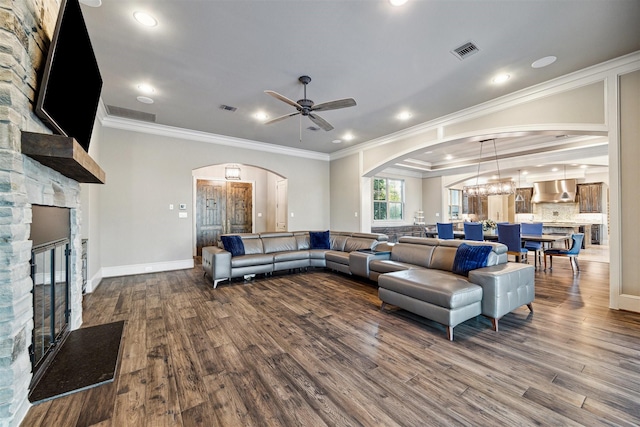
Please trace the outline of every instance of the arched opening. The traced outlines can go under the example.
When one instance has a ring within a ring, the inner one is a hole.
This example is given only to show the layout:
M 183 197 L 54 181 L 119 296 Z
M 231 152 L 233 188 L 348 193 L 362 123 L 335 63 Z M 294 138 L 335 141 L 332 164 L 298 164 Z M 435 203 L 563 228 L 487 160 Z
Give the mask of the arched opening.
M 427 224 L 438 222 L 476 220 L 475 212 L 469 212 L 463 197 L 463 186 L 502 180 L 514 181 L 517 187 L 531 191 L 534 183 L 568 178 L 577 180 L 578 190 L 592 183 L 599 184 L 598 201 L 600 208 L 589 211 L 583 208 L 583 200 L 577 198 L 569 203 L 529 203 L 527 210 L 514 204 L 515 194 L 497 204 L 492 200 L 487 200 L 485 217 L 502 221 L 548 223 L 549 232 L 586 230 L 595 261 L 609 262 L 608 235 L 610 215 L 608 204 L 609 172 L 609 142 L 606 132 L 589 129 L 519 130 L 511 128 L 502 132 L 495 129 L 485 132 L 480 131 L 458 137 L 454 135 L 442 139 L 429 141 L 381 161 L 363 174 L 361 179 L 363 218 L 369 218 L 368 223 L 373 226 L 370 189 L 372 177 L 394 174 L 421 178 L 422 188 L 408 193 L 421 198 L 421 204 L 415 208 L 425 212 Z M 496 152 L 491 143 L 481 154 L 479 141 L 496 139 Z M 458 194 L 459 206 L 452 207 L 452 193 Z M 408 212 L 408 221 L 412 220 L 413 212 Z M 450 212 L 461 212 L 453 218 Z M 590 256 L 588 250 L 584 257 Z
M 287 231 L 287 217 L 288 201 L 287 192 L 288 178 L 266 169 L 247 164 L 225 163 L 198 168 L 192 171 L 193 185 L 193 210 L 194 256 L 200 256 L 202 247 L 216 244 L 221 234 L 232 233 L 255 233 L 271 231 Z

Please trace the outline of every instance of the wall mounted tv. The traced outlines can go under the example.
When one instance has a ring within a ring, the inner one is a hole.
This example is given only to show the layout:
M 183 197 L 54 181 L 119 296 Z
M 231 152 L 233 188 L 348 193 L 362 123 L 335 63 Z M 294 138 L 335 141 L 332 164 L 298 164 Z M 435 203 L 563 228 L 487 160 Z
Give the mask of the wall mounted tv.
M 35 113 L 56 133 L 74 138 L 87 152 L 89 147 L 103 82 L 78 0 L 62 0 L 59 14 L 47 57 L 43 74 L 40 84 Z

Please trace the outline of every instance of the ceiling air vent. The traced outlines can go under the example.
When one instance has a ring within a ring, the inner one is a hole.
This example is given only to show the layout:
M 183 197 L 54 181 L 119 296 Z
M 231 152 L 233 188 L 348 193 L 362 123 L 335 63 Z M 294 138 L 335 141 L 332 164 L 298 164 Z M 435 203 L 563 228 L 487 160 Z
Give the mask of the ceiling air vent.
M 477 46 L 471 42 L 468 42 L 450 52 L 459 59 L 462 60 L 478 52 L 479 50 Z
M 318 127 L 310 126 L 306 128 L 308 129 L 306 130 L 314 131 L 318 131 L 321 129 Z
M 135 120 L 156 123 L 156 115 L 154 114 L 144 112 L 111 105 L 107 105 L 106 107 L 108 115 L 113 116 Z
M 219 108 L 226 111 L 235 112 L 237 109 L 237 107 L 234 107 L 223 104 L 221 104 Z

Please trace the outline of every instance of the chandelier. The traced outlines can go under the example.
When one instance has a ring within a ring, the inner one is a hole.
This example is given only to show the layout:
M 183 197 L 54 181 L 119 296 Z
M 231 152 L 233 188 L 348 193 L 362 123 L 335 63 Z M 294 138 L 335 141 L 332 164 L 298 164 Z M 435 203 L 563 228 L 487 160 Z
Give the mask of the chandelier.
M 509 195 L 515 193 L 516 185 L 513 180 L 502 180 L 500 176 L 500 172 L 495 141 L 493 138 L 493 145 L 497 171 L 498 176 L 498 180 L 494 182 L 490 182 L 483 184 L 479 184 L 480 167 L 482 162 L 482 151 L 484 142 L 488 142 L 490 140 L 484 140 L 480 141 L 480 154 L 478 162 L 478 166 L 476 179 L 476 183 L 477 184 L 463 187 L 463 192 L 470 196 L 495 195 Z

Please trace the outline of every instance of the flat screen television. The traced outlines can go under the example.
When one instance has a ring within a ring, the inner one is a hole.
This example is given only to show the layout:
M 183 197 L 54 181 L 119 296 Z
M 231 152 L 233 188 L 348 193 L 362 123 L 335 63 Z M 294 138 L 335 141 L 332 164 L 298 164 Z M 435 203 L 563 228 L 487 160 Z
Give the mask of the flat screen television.
M 74 138 L 87 152 L 89 147 L 103 82 L 78 0 L 62 0 L 59 13 L 40 84 L 35 112 L 53 132 Z

